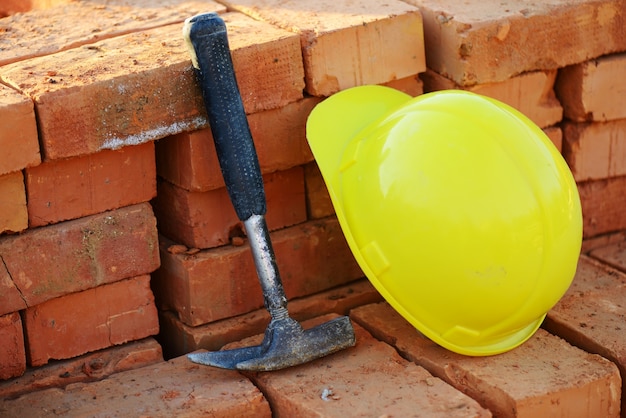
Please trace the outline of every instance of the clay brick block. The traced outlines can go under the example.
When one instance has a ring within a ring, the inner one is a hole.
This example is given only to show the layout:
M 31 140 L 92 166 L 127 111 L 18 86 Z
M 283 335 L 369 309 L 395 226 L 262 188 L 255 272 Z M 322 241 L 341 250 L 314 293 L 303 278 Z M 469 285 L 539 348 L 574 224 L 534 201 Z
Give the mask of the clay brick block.
M 191 192 L 165 182 L 159 182 L 157 198 L 153 202 L 161 233 L 176 241 L 193 248 L 206 249 L 228 244 L 233 236 L 243 236 L 243 227 L 235 212 L 225 187 L 205 192 Z M 267 221 L 270 231 L 307 221 L 305 197 L 303 167 L 295 167 L 288 170 L 271 173 L 264 176 L 264 185 L 267 203 Z
M 552 0 L 532 3 L 520 2 L 490 2 L 479 5 L 455 1 L 425 0 L 406 0 L 412 4 L 418 6 L 423 17 L 427 67 L 465 86 L 502 81 L 524 72 L 555 69 L 614 52 L 626 50 L 626 17 L 624 0 L 613 0 L 598 2 L 583 0 Z
M 0 195 L 2 198 L 0 201 L 0 234 L 7 232 L 19 232 L 25 230 L 28 226 L 28 214 L 26 202 L 26 193 L 23 174 L 20 171 L 0 176 Z
M 626 118 L 626 86 L 623 82 L 623 76 L 626 72 L 626 54 L 622 53 L 587 61 L 560 69 L 556 84 L 556 92 L 563 106 L 565 117 L 574 121 L 604 121 Z
M 97 382 L 72 384 L 63 389 L 54 388 L 27 394 L 17 399 L 0 401 L 0 415 L 15 417 L 56 417 L 60 416 L 91 417 L 107 416 L 112 417 L 143 416 L 148 417 L 217 417 L 221 418 L 240 417 L 268 418 L 272 416 L 269 406 L 262 394 L 252 383 L 235 371 L 212 368 L 191 363 L 185 356 L 176 359 L 137 369 L 114 374 L 106 379 Z
M 321 173 L 316 163 L 312 162 L 304 166 L 306 193 L 307 212 L 309 219 L 317 219 L 329 216 L 334 215 L 335 211 L 327 188 Z
M 583 217 L 583 237 L 588 238 L 602 234 L 626 229 L 626 212 L 624 209 L 623 199 L 626 194 L 626 176 L 622 176 L 585 182 L 578 185 L 581 202 Z
M 35 58 L 4 66 L 0 79 L 34 99 L 40 127 L 40 137 L 45 160 L 90 154 L 105 149 L 116 149 L 124 146 L 135 145 L 182 132 L 207 126 L 205 109 L 181 31 L 181 25 L 170 25 L 146 31 L 105 40 L 89 45 L 60 52 L 51 56 Z M 229 29 L 229 42 L 245 108 L 248 113 L 279 107 L 302 98 L 304 85 L 302 61 L 298 36 L 237 13 L 223 15 Z
M 600 123 L 565 123 L 563 127 L 564 137 L 563 154 L 577 182 L 601 179 L 611 177 L 626 175 L 626 119 Z
M 150 0 L 110 0 L 105 3 L 79 2 L 68 0 L 38 0 L 30 1 L 18 0 L 22 3 L 20 11 L 28 13 L 11 15 L 1 23 L 11 29 L 1 31 L 5 34 L 0 40 L 0 66 L 33 57 L 53 54 L 62 51 L 116 36 L 180 22 L 188 17 L 201 12 L 224 12 L 225 8 L 214 1 L 167 0 L 155 2 Z
M 0 148 L 2 152 L 0 156 L 0 175 L 19 170 L 39 164 L 41 160 L 40 156 L 36 121 L 33 101 L 29 98 L 0 83 L 0 118 L 3 122 L 0 126 Z
M 421 79 L 418 74 L 410 76 L 399 79 L 392 80 L 381 84 L 404 92 L 414 97 L 418 96 L 424 93 L 424 88 L 423 83 Z
M 8 379 L 14 377 L 22 375 L 26 368 L 26 360 L 24 342 L 24 338 L 20 316 L 18 312 L 14 312 L 0 317 L 0 380 Z
M 249 376 L 267 397 L 276 416 L 309 418 L 320 417 L 373 416 L 377 417 L 394 416 L 457 417 L 491 417 L 491 413 L 482 407 L 474 400 L 429 373 L 423 368 L 403 359 L 392 347 L 372 337 L 366 330 L 355 324 L 356 345 L 332 355 L 298 366 L 278 371 L 257 373 Z M 303 326 L 307 328 L 331 320 L 329 315 L 306 322 Z M 261 335 L 235 344 L 240 347 L 259 343 Z
M 212 351 L 218 350 L 226 344 L 259 334 L 263 333 L 270 319 L 268 312 L 264 308 L 246 314 L 195 327 L 191 327 L 179 321 L 173 312 L 160 312 L 160 319 L 161 332 L 160 336 L 166 356 L 170 357 L 179 356 L 201 348 Z M 290 300 L 288 304 L 289 313 L 296 320 L 303 321 L 314 317 L 332 313 L 347 315 L 350 309 L 366 304 L 378 302 L 383 299 L 380 295 L 365 278 L 358 281 L 310 296 Z
M 421 75 L 424 82 L 424 88 L 426 92 L 448 89 L 462 89 L 497 99 L 517 109 L 531 119 L 534 123 L 543 128 L 553 125 L 561 121 L 563 110 L 554 92 L 553 88 L 557 72 L 556 70 L 546 71 L 535 71 L 516 76 L 500 82 L 486 83 L 465 87 L 429 69 Z
M 154 144 L 150 142 L 136 146 L 128 147 L 113 151 L 107 150 L 85 156 L 66 159 L 49 161 L 25 171 L 26 182 L 28 194 L 28 210 L 30 227 L 37 227 L 70 219 L 74 219 L 134 204 L 148 201 L 156 195 L 156 170 L 154 152 Z
M 612 236 L 605 245 L 594 249 L 589 252 L 591 256 L 610 266 L 626 273 L 626 232 L 623 231 Z
M 600 248 L 610 246 L 617 243 L 621 243 L 622 241 L 626 241 L 626 231 L 618 231 L 616 232 L 602 235 L 588 239 L 583 240 L 581 251 L 584 254 L 588 254 L 592 251 Z M 611 263 L 607 261 L 609 264 Z
M 27 309 L 24 316 L 24 326 L 28 341 L 29 362 L 31 366 L 40 366 L 52 359 L 66 359 L 89 352 L 158 334 L 158 317 L 153 295 L 150 289 L 150 275 L 143 275 L 56 298 Z
M 549 313 L 544 324 L 545 328 L 565 339 L 569 342 L 591 353 L 596 353 L 614 362 L 620 369 L 622 376 L 626 376 L 626 334 L 623 330 L 626 316 L 626 275 L 589 258 L 582 256 L 579 263 L 575 279 L 564 297 Z M 626 390 L 622 384 L 621 397 L 621 405 L 622 411 L 626 411 Z M 615 391 L 620 389 L 616 386 Z
M 599 356 L 586 353 L 541 329 L 528 341 L 516 349 L 497 356 L 479 357 L 464 356 L 449 351 L 435 344 L 421 334 L 386 303 L 360 307 L 352 311 L 350 317 L 370 331 L 375 337 L 395 346 L 402 356 L 416 363 L 476 400 L 498 417 L 527 417 L 552 416 L 585 417 L 592 411 L 595 416 L 619 417 L 619 392 L 621 382 L 617 368 L 609 361 Z
M 96 215 L 45 227 L 30 230 L 18 236 L 10 236 L 0 239 L 0 257 L 6 270 L 6 275 L 0 271 L 0 277 L 5 276 L 1 285 L 3 290 L 0 294 L 0 313 L 7 313 L 5 302 L 21 299 L 26 305 L 31 307 L 53 298 L 131 277 L 151 272 L 159 266 L 158 238 L 156 228 L 156 221 L 148 202 Z M 7 274 L 11 282 L 5 279 Z
M 5 382 L 0 382 L 0 399 L 12 399 L 26 393 L 53 387 L 64 387 L 73 383 L 99 380 L 115 373 L 147 366 L 159 362 L 163 361 L 162 349 L 153 337 L 132 342 L 119 346 L 113 347 L 66 360 L 56 362 L 40 367 L 27 369 L 24 375 Z
M 306 98 L 277 109 L 269 110 L 248 115 L 248 121 L 261 167 L 262 173 L 284 170 L 313 161 L 313 156 L 306 141 L 305 126 L 309 114 L 314 106 L 321 101 L 317 98 Z M 225 186 L 217 158 L 211 132 L 209 128 L 191 132 L 187 132 L 159 140 L 156 144 L 157 169 L 159 175 L 171 183 L 190 191 L 203 192 Z
M 226 246 L 191 254 L 173 254 L 167 251 L 174 242 L 161 238 L 161 268 L 153 274 L 153 284 L 158 306 L 163 310 L 171 310 L 177 312 L 179 319 L 187 325 L 194 326 L 242 314 L 261 308 L 263 304 L 262 295 L 249 246 Z M 289 299 L 315 293 L 364 277 L 349 249 L 336 219 L 329 218 L 301 224 L 272 233 L 271 238 L 286 294 Z
M 422 19 L 416 8 L 397 0 L 382 2 L 339 0 L 310 0 L 298 2 L 297 6 L 285 0 L 229 0 L 224 3 L 231 8 L 300 34 L 305 70 L 306 91 L 313 96 L 326 96 L 349 87 L 365 84 L 379 84 L 417 74 L 425 70 Z
M 544 132 L 552 142 L 559 151 L 562 152 L 563 146 L 563 133 L 561 128 L 557 126 L 548 127 L 543 129 Z

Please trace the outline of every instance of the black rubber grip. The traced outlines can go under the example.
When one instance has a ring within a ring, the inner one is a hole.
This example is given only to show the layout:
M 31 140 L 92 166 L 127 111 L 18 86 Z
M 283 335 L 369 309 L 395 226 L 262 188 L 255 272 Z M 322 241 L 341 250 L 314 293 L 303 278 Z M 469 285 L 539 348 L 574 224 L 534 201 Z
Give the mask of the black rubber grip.
M 206 13 L 188 19 L 184 30 L 186 39 L 195 52 L 194 68 L 201 88 L 221 170 L 231 201 L 240 220 L 246 220 L 253 215 L 266 215 L 266 201 L 261 171 L 235 75 L 224 21 L 216 13 Z

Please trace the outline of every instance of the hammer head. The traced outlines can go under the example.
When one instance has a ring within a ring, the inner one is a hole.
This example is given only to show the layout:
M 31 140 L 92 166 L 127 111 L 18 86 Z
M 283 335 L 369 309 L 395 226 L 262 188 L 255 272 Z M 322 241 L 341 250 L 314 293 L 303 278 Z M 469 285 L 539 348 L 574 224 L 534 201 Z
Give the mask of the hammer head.
M 289 317 L 278 319 L 272 319 L 265 332 L 263 341 L 260 345 L 220 351 L 188 354 L 189 359 L 196 363 L 228 369 L 256 371 L 266 371 L 277 370 L 311 361 L 355 345 L 355 337 L 354 330 L 348 317 L 342 316 L 310 329 L 304 330 L 297 321 Z

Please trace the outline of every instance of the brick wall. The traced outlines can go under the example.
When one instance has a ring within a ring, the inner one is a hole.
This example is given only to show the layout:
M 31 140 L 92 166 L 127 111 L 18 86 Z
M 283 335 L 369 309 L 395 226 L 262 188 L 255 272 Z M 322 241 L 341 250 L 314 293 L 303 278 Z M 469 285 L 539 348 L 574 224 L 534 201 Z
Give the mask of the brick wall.
M 75 376 L 70 362 L 80 358 L 82 375 L 104 377 L 88 365 L 107 361 L 106 374 L 159 361 L 162 348 L 168 358 L 201 348 L 217 349 L 229 342 L 254 335 L 263 328 L 262 297 L 242 227 L 231 206 L 220 173 L 203 105 L 181 34 L 182 21 L 196 12 L 219 11 L 227 24 L 234 65 L 264 177 L 268 204 L 268 222 L 286 292 L 301 320 L 328 312 L 347 313 L 352 307 L 380 300 L 374 292 L 352 287 L 363 275 L 348 250 L 305 136 L 305 120 L 313 107 L 330 94 L 360 84 L 386 84 L 414 95 L 449 88 L 465 89 L 500 99 L 525 113 L 549 135 L 572 169 L 581 194 L 587 251 L 613 242 L 626 227 L 626 83 L 626 3 L 622 1 L 552 0 L 535 4 L 501 2 L 468 6 L 452 0 L 326 1 L 245 0 L 222 2 L 182 0 L 93 2 L 71 1 L 9 2 L 0 7 L 0 71 L 0 367 L 0 380 L 22 376 L 22 392 L 29 390 L 28 373 L 39 370 Z M 546 412 L 536 405 L 559 402 L 572 406 L 585 390 L 601 393 L 588 404 L 616 417 L 615 370 L 604 364 L 594 369 L 580 351 L 572 355 L 574 365 L 602 371 L 602 377 L 573 388 L 553 383 L 553 397 L 517 391 L 501 404 L 488 394 L 495 390 L 456 381 L 451 375 L 445 380 L 503 417 L 511 404 L 520 415 Z M 561 305 L 555 310 L 541 344 L 527 347 L 528 357 L 547 346 L 562 349 L 557 335 L 612 360 L 624 374 L 623 351 L 593 335 L 585 339 L 567 326 L 576 316 Z M 394 316 L 384 308 L 371 306 L 357 309 L 354 318 L 378 338 L 396 345 L 392 330 L 371 318 Z M 432 365 L 423 365 L 433 375 L 449 374 L 439 353 L 427 352 Z M 344 285 L 353 289 L 339 297 L 351 302 L 327 305 L 319 302 Z M 460 361 L 454 364 L 475 380 L 480 373 Z M 596 266 L 586 257 L 581 263 L 586 278 Z M 606 256 L 616 268 L 626 269 L 620 255 Z M 50 368 L 51 360 L 64 360 L 68 371 Z M 609 309 L 599 298 L 592 309 L 603 312 Z M 317 295 L 315 309 L 303 301 Z M 271 388 L 270 379 L 255 382 Z

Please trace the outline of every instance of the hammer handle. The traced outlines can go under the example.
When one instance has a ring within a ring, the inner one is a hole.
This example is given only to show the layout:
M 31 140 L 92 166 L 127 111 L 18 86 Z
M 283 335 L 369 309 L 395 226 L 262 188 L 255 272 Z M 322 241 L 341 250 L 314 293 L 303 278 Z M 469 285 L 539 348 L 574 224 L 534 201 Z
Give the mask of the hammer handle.
M 216 13 L 205 13 L 186 20 L 183 33 L 192 57 L 192 62 L 201 88 L 221 170 L 229 195 L 239 219 L 245 221 L 253 215 L 266 215 L 266 198 L 258 158 L 252 138 L 235 75 L 224 21 Z

